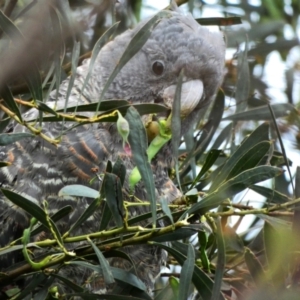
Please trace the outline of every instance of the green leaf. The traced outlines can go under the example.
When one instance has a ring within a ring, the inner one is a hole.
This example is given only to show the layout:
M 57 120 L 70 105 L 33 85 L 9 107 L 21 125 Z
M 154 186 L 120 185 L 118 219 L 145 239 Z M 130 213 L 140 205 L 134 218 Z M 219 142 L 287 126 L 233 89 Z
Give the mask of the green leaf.
M 18 294 L 18 296 L 13 299 L 15 300 L 19 300 L 23 299 L 29 294 L 37 287 L 44 282 L 47 277 L 47 276 L 40 272 L 39 272 L 35 274 L 34 274 L 30 281 L 30 282 L 26 287 L 26 288 L 22 290 L 20 294 Z
M 253 280 L 256 284 L 257 287 L 259 287 L 267 282 L 268 282 L 266 275 L 262 266 L 260 262 L 253 252 L 248 248 L 245 248 L 245 251 L 244 256 L 246 264 Z
M 132 151 L 133 155 L 133 159 L 139 171 L 144 182 L 145 187 L 147 192 L 147 197 L 150 202 L 152 215 L 152 221 L 154 226 L 156 223 L 156 201 L 154 180 L 152 171 L 150 163 L 148 162 L 147 149 L 148 145 L 147 142 L 147 138 L 144 126 L 137 111 L 133 107 L 129 108 L 125 117 L 129 123 L 130 129 L 129 141 Z
M 58 194 L 59 197 L 68 196 L 85 197 L 95 199 L 100 197 L 99 191 L 98 191 L 86 186 L 74 184 L 75 185 L 71 185 L 65 186 L 61 189 L 60 190 Z
M 269 151 L 271 146 L 271 142 L 265 141 L 257 144 L 250 148 L 236 163 L 232 168 L 226 178 L 227 180 L 231 178 L 236 176 L 246 170 L 253 168 L 259 164 L 259 163 L 263 158 Z
M 199 181 L 203 176 L 213 165 L 219 156 L 222 151 L 221 150 L 217 150 L 213 149 L 211 150 L 210 150 L 202 167 L 200 171 L 196 177 L 193 181 L 191 188 L 193 188 Z
M 195 264 L 192 279 L 193 283 L 198 291 L 200 296 L 204 299 L 211 299 L 213 288 L 213 281 L 196 265 Z M 164 244 L 154 243 L 154 245 L 156 245 L 161 248 L 164 249 L 176 259 L 180 265 L 183 265 L 187 257 L 183 255 L 183 254 L 171 247 L 169 247 Z M 219 296 L 219 300 L 225 300 L 225 299 L 221 293 Z
M 29 214 L 33 217 L 35 218 L 42 223 L 45 227 L 49 229 L 49 224 L 48 224 L 45 211 L 39 206 L 26 198 L 12 191 L 5 189 L 1 189 L 1 190 L 5 197 L 6 197 L 12 202 L 23 209 Z
M 285 203 L 291 200 L 288 196 L 277 191 L 273 189 L 268 188 L 263 186 L 253 185 L 252 184 L 249 188 L 263 196 L 267 198 L 267 202 L 270 203 Z
M 268 124 L 264 123 L 253 131 L 247 138 L 245 138 L 243 142 L 224 164 L 223 167 L 220 168 L 218 176 L 214 179 L 211 186 L 209 191 L 211 192 L 214 190 L 223 183 L 237 163 L 252 147 L 260 142 L 268 140 L 268 136 L 269 126 Z
M 22 116 L 20 111 L 17 105 L 9 88 L 5 83 L 2 83 L 1 86 L 1 92 L 0 96 L 4 98 L 3 99 L 8 107 L 18 118 L 22 123 Z M 1 12 L 0 10 L 0 14 L 1 16 Z
M 181 135 L 181 94 L 182 86 L 183 74 L 184 76 L 183 70 L 181 70 L 178 78 L 176 88 L 172 109 L 171 127 L 172 137 L 171 144 L 175 162 L 175 170 L 177 182 L 179 186 L 180 190 L 181 190 L 180 180 L 179 175 L 178 154 L 178 149 L 180 145 Z
M 79 297 L 79 299 L 90 300 L 98 299 L 111 300 L 146 300 L 143 298 L 139 298 L 131 296 L 120 295 L 108 294 L 103 295 L 97 294 L 86 293 L 88 292 L 84 293 L 80 293 L 66 294 L 64 295 L 68 298 L 66 299 L 71 299 L 74 297 Z
M 172 214 L 170 209 L 168 205 L 168 202 L 166 197 L 162 196 L 159 200 L 159 202 L 161 205 L 163 211 L 165 215 L 167 215 L 169 219 L 171 222 L 171 224 L 174 224 L 174 222 Z
M 126 172 L 126 168 L 121 158 L 119 157 L 118 156 L 117 160 L 114 165 L 112 169 L 112 173 L 116 175 L 120 180 L 122 187 L 123 185 L 125 180 Z
M 221 222 L 219 218 L 216 220 L 217 230 L 216 234 L 217 248 L 217 261 L 215 273 L 214 284 L 213 288 L 212 297 L 211 299 L 218 299 L 219 295 L 221 294 L 221 290 L 224 271 L 225 270 L 226 258 L 226 254 L 224 238 Z
M 229 180 L 224 183 L 217 189 L 213 192 L 210 193 L 196 204 L 186 211 L 180 218 L 182 220 L 187 214 L 191 214 L 198 213 L 203 214 L 209 210 L 216 207 L 222 203 L 226 198 L 229 198 L 242 191 L 255 183 L 263 181 L 274 177 L 282 174 L 282 170 L 278 168 L 267 166 L 259 166 L 252 169 L 243 172 L 237 176 Z
M 110 267 L 112 273 L 114 278 L 119 281 L 130 285 L 139 289 L 143 291 L 147 291 L 147 289 L 144 283 L 133 274 L 127 271 L 118 268 L 112 267 Z M 81 261 L 72 261 L 67 264 L 73 265 L 77 265 L 81 267 L 88 268 L 98 273 L 102 274 L 102 268 L 99 266 L 93 265 L 89 263 Z
M 34 137 L 34 135 L 30 133 L 4 133 L 0 134 L 0 146 L 3 146 L 11 144 L 19 140 L 30 137 Z
M 85 291 L 85 289 L 78 285 L 73 282 L 72 280 L 58 274 L 55 274 L 54 271 L 51 275 L 52 277 L 57 279 L 62 282 L 69 288 L 70 288 L 76 292 L 80 293 Z
M 194 270 L 195 262 L 195 254 L 193 246 L 190 244 L 188 244 L 188 253 L 186 261 L 183 264 L 180 277 L 179 295 L 178 298 L 180 300 L 184 300 L 188 299 L 188 296 L 189 288 L 192 278 Z
M 223 120 L 245 121 L 250 120 L 254 121 L 265 120 L 272 120 L 272 117 L 268 106 L 260 106 L 260 107 L 248 110 L 244 112 L 237 113 L 233 115 L 223 118 Z M 296 112 L 295 108 L 292 104 L 286 103 L 279 103 L 275 104 L 272 104 L 271 107 L 273 110 L 276 117 L 277 118 L 288 116 L 291 112 Z
M 106 200 L 107 200 L 107 204 L 118 227 L 122 227 L 123 225 L 123 204 L 122 187 L 121 182 L 119 177 L 114 174 L 110 173 L 106 173 L 105 176 L 103 184 L 104 184 Z
M 169 284 L 173 292 L 173 297 L 176 299 L 178 299 L 179 291 L 179 280 L 176 278 L 172 276 L 170 276 L 169 279 Z
M 92 246 L 96 254 L 102 269 L 102 273 L 104 278 L 104 282 L 107 284 L 111 284 L 115 282 L 109 265 L 106 259 L 96 245 L 90 240 L 89 241 L 89 242 Z
M 246 40 L 245 48 L 244 51 L 240 52 L 238 55 L 238 67 L 237 65 L 238 76 L 236 84 L 236 92 L 235 96 L 237 105 L 236 109 L 236 113 L 242 112 L 246 109 L 247 105 L 247 101 L 249 96 L 250 90 L 250 80 L 249 67 L 247 57 L 248 41 Z
M 156 236 L 150 238 L 151 241 L 160 242 L 167 242 L 185 239 L 190 237 L 193 235 L 198 233 L 198 232 L 203 230 L 203 226 L 200 224 L 191 224 L 177 229 L 172 232 L 169 232 L 167 233 L 156 237 Z
M 102 200 L 99 196 L 99 194 L 98 193 L 98 198 L 94 199 L 91 204 L 87 207 L 81 215 L 76 221 L 77 222 L 73 223 L 68 231 L 68 234 L 76 229 L 80 226 L 91 216 L 92 216 L 99 207 Z
M 93 48 L 92 53 L 90 60 L 88 71 L 86 76 L 81 90 L 81 94 L 83 94 L 85 88 L 88 83 L 94 67 L 96 59 L 101 49 L 108 41 L 110 37 L 114 35 L 118 26 L 120 22 L 116 22 L 118 23 L 113 24 L 109 29 L 105 31 L 103 35 L 100 37 L 96 43 Z

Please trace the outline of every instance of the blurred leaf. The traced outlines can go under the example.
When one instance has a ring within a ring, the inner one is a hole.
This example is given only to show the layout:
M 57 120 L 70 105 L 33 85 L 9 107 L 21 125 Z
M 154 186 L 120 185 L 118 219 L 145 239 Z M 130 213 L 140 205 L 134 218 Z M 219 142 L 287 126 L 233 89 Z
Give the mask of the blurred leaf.
M 267 188 L 263 186 L 253 185 L 248 188 L 250 188 L 261 195 L 266 197 L 268 203 L 285 203 L 291 200 L 290 199 L 288 196 L 281 193 L 273 189 Z
M 173 297 L 176 299 L 180 299 L 178 298 L 179 294 L 179 289 L 180 285 L 179 281 L 176 277 L 172 276 L 170 276 L 169 279 L 169 285 L 171 288 L 173 292 Z
M 24 138 L 33 137 L 34 137 L 34 135 L 30 133 L 3 133 L 1 134 L 0 135 L 0 146 L 3 146 L 11 144 L 15 142 Z
M 233 115 L 223 118 L 223 120 L 245 121 L 249 120 L 253 120 L 257 121 L 262 120 L 271 120 L 272 118 L 268 106 L 260 106 L 260 107 L 248 110 L 244 112 L 237 113 Z M 273 110 L 276 117 L 277 118 L 288 116 L 291 112 L 296 112 L 294 106 L 288 103 L 278 103 L 276 104 L 272 104 L 271 107 Z
M 267 279 L 263 268 L 260 262 L 253 252 L 248 248 L 245 248 L 245 252 L 244 255 L 246 264 L 251 275 L 251 276 L 256 284 L 257 288 L 258 287 L 262 284 L 265 284 L 267 281 Z
M 29 294 L 37 287 L 48 277 L 39 271 L 38 273 L 34 274 L 30 281 L 30 282 L 21 292 L 17 297 L 14 297 L 14 300 L 19 300 L 23 299 Z
M 212 18 L 204 18 L 194 19 L 200 24 L 206 26 L 216 25 L 219 26 L 229 26 L 233 25 L 242 24 L 241 18 L 240 17 L 236 17 L 218 18 L 214 18 L 210 17 Z
M 248 62 L 247 57 L 248 42 L 246 39 L 245 49 L 244 51 L 239 53 L 238 56 L 238 67 L 237 65 L 238 76 L 236 84 L 236 90 L 235 97 L 237 106 L 236 109 L 236 113 L 242 112 L 246 109 L 247 105 L 247 101 L 249 96 L 250 90 L 250 78 Z
M 63 283 L 69 288 L 70 288 L 74 291 L 80 293 L 85 291 L 85 289 L 78 285 L 73 282 L 72 280 L 58 274 L 52 273 L 51 276 L 57 279 Z
M 167 215 L 171 223 L 174 224 L 174 222 L 172 214 L 170 209 L 168 205 L 169 204 L 166 197 L 162 196 L 164 197 L 160 197 L 159 202 L 159 204 L 161 204 L 162 209 L 165 215 Z
M 108 41 L 110 37 L 114 35 L 119 24 L 119 22 L 116 23 L 112 25 L 98 40 L 93 48 L 91 57 L 87 74 L 84 81 L 81 91 L 81 94 L 83 94 L 85 88 L 88 83 L 94 67 L 96 60 L 97 57 L 101 49 Z
M 221 291 L 222 285 L 223 275 L 225 270 L 226 258 L 226 252 L 225 248 L 224 235 L 223 233 L 220 219 L 216 219 L 217 230 L 216 234 L 217 248 L 217 262 L 216 266 L 215 277 L 212 295 L 212 299 L 218 299 L 219 297 L 218 295 L 222 293 Z
M 188 254 L 185 262 L 183 263 L 180 277 L 179 294 L 178 299 L 180 300 L 184 300 L 188 299 L 189 288 L 193 274 L 194 270 L 195 260 L 195 254 L 193 246 L 190 244 L 188 244 Z
M 66 110 L 68 106 L 69 98 L 71 94 L 72 90 L 74 86 L 75 80 L 77 73 L 78 62 L 80 53 L 80 42 L 75 42 L 73 47 L 72 56 L 72 67 L 71 76 L 69 77 L 69 81 L 66 96 L 64 110 L 65 113 L 66 111 Z

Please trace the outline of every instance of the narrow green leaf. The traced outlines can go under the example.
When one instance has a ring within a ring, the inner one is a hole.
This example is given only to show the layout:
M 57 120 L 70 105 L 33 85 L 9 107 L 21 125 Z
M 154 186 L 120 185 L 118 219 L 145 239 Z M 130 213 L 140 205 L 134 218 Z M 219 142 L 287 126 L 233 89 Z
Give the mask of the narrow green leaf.
M 115 282 L 108 262 L 96 245 L 90 240 L 89 241 L 89 242 L 92 246 L 97 256 L 99 262 L 101 266 L 102 270 L 103 277 L 106 284 L 111 284 Z
M 26 212 L 39 221 L 45 226 L 49 229 L 49 226 L 47 220 L 45 211 L 39 206 L 26 198 L 12 191 L 5 189 L 1 189 L 1 190 L 5 197 L 6 197 L 12 202 L 26 211 Z
M 73 48 L 72 54 L 72 58 L 71 65 L 72 65 L 71 70 L 71 75 L 69 81 L 68 87 L 66 95 L 66 100 L 64 110 L 65 113 L 68 106 L 69 97 L 73 88 L 76 76 L 76 71 L 78 66 L 78 62 L 80 53 L 80 42 L 75 42 Z
M 179 281 L 178 279 L 172 276 L 170 276 L 169 279 L 169 284 L 173 292 L 173 297 L 174 299 L 178 299 L 179 293 L 179 285 L 180 287 Z
M 186 261 L 183 264 L 180 277 L 179 295 L 178 298 L 180 300 L 184 300 L 188 299 L 188 294 L 194 270 L 195 262 L 195 254 L 193 246 L 190 244 L 188 244 L 188 253 Z
M 214 221 L 216 221 L 217 229 L 216 237 L 217 245 L 217 261 L 215 275 L 213 290 L 212 295 L 212 300 L 218 300 L 221 293 L 221 289 L 226 260 L 226 253 L 224 239 L 220 218 Z
M 244 256 L 246 264 L 253 280 L 256 284 L 257 288 L 261 286 L 261 284 L 264 284 L 269 281 L 267 280 L 266 275 L 264 271 L 263 267 L 258 259 L 255 255 L 249 248 L 245 248 L 245 251 Z
M 248 41 L 246 40 L 245 48 L 242 52 L 238 53 L 238 67 L 237 65 L 238 76 L 236 84 L 236 93 L 235 95 L 237 107 L 236 105 L 236 113 L 242 112 L 246 109 L 247 105 L 247 101 L 249 96 L 250 90 L 250 78 L 248 61 L 247 57 Z
M 99 228 L 99 232 L 100 231 L 107 229 L 108 226 L 112 217 L 112 213 L 106 201 L 103 205 L 102 215 L 100 224 Z
M 159 200 L 159 202 L 161 205 L 163 211 L 165 215 L 167 215 L 172 224 L 174 224 L 173 218 L 170 208 L 169 209 L 168 203 L 166 197 L 161 197 Z
M 139 289 L 143 291 L 147 291 L 147 289 L 144 283 L 133 274 L 127 271 L 118 268 L 112 267 L 110 267 L 112 273 L 114 278 L 119 281 L 123 282 Z M 83 267 L 88 268 L 98 273 L 102 274 L 102 268 L 99 266 L 93 265 L 89 263 L 81 261 L 72 261 L 66 264 L 74 265 L 77 265 Z
M 19 300 L 23 299 L 29 294 L 34 291 L 34 289 L 40 285 L 48 277 L 39 271 L 38 273 L 34 274 L 30 281 L 30 282 L 26 287 L 26 288 L 22 290 L 20 294 L 18 294 L 18 296 L 13 299 L 15 300 Z
M 260 106 L 260 107 L 248 110 L 244 112 L 237 113 L 227 117 L 223 118 L 223 120 L 245 121 L 250 120 L 258 121 L 261 120 L 272 120 L 272 117 L 268 106 Z M 296 113 L 295 108 L 292 104 L 286 103 L 278 103 L 276 104 L 272 104 L 271 107 L 273 110 L 276 118 L 284 117 L 289 115 L 292 111 Z
M 99 191 L 98 191 L 86 186 L 74 184 L 75 185 L 71 185 L 65 186 L 59 191 L 58 196 L 68 196 L 85 197 L 95 199 L 99 197 Z
M 274 177 L 282 174 L 282 170 L 278 168 L 267 166 L 259 166 L 249 170 L 247 170 L 241 173 L 237 176 L 227 181 L 223 184 L 216 190 L 205 197 L 199 202 L 186 211 L 179 219 L 183 219 L 187 214 L 192 214 L 197 212 L 202 214 L 206 212 L 210 209 L 214 208 L 221 204 L 226 198 L 229 198 L 249 187 L 254 184 Z
M 81 215 L 76 221 L 70 228 L 68 231 L 68 233 L 72 232 L 73 231 L 83 224 L 89 217 L 93 215 L 99 206 L 102 200 L 99 196 L 99 194 L 98 193 L 98 198 L 94 199 L 91 204 L 87 207 Z
M 232 168 L 227 177 L 226 176 L 226 180 L 236 176 L 246 170 L 249 169 L 253 168 L 259 164 L 259 163 L 267 153 L 268 153 L 271 146 L 271 142 L 265 141 L 264 141 L 255 145 L 248 150 L 236 163 Z
M 126 118 L 130 126 L 129 142 L 132 150 L 133 155 L 133 159 L 139 171 L 144 182 L 147 193 L 148 199 L 151 205 L 152 220 L 154 227 L 156 223 L 156 205 L 155 188 L 153 175 L 151 167 L 148 161 L 147 153 L 146 151 L 148 146 L 147 142 L 147 138 L 144 126 L 138 113 L 135 109 L 131 107 L 127 111 Z
M 81 94 L 83 94 L 85 88 L 88 83 L 94 67 L 96 59 L 101 49 L 108 41 L 110 37 L 114 35 L 118 26 L 120 22 L 116 22 L 118 23 L 113 24 L 109 29 L 105 31 L 103 35 L 100 37 L 96 43 L 93 48 L 92 53 L 90 60 L 88 71 L 81 90 Z
M 181 98 L 182 82 L 184 74 L 182 69 L 181 71 L 178 78 L 174 99 L 172 107 L 172 116 L 171 123 L 172 141 L 171 139 L 172 149 L 173 153 L 175 162 L 175 170 L 177 182 L 179 186 L 180 190 L 181 190 L 180 180 L 179 175 L 178 154 L 178 150 L 180 145 L 181 133 L 181 117 L 180 119 L 181 111 Z
M 104 182 L 105 194 L 107 202 L 106 202 L 118 227 L 122 227 L 123 225 L 123 204 L 122 187 L 121 183 L 120 178 L 115 175 L 116 174 L 106 173 L 105 176 Z
M 240 24 L 242 24 L 241 18 L 239 17 L 228 17 L 224 18 L 218 17 L 212 18 L 214 17 L 209 17 L 211 18 L 202 18 L 194 19 L 200 24 L 206 26 L 214 25 L 221 26 L 230 26 Z
M 125 180 L 126 172 L 126 168 L 121 158 L 119 157 L 118 156 L 117 160 L 114 165 L 112 169 L 112 173 L 114 174 L 120 178 L 121 185 L 123 186 Z
M 3 146 L 11 144 L 19 140 L 30 137 L 34 137 L 34 135 L 30 133 L 4 133 L 0 134 L 0 146 Z
M 169 232 L 165 234 L 155 237 L 155 236 L 150 238 L 151 241 L 160 242 L 167 242 L 180 240 L 188 238 L 195 234 L 199 233 L 198 232 L 203 230 L 203 227 L 200 225 L 202 224 L 192 224 L 185 226 L 186 227 L 179 228 L 172 232 Z
M 229 174 L 236 164 L 249 150 L 251 148 L 258 143 L 263 141 L 267 141 L 268 139 L 269 124 L 264 123 L 257 128 L 246 138 L 244 140 L 240 146 L 237 149 L 230 157 L 220 169 L 218 176 L 214 179 L 210 188 L 209 192 L 213 191 L 223 183 Z
M 203 299 L 211 299 L 213 288 L 213 281 L 196 265 L 195 264 L 192 280 L 199 293 L 199 294 L 202 298 Z M 171 247 L 166 246 L 165 244 L 155 243 L 153 244 L 156 245 L 161 248 L 164 249 L 176 259 L 180 265 L 183 265 L 187 257 L 183 255 L 183 254 Z M 224 296 L 221 293 L 219 296 L 219 300 L 225 300 Z
M 22 116 L 20 111 L 17 105 L 9 88 L 5 83 L 2 83 L 1 88 L 1 92 L 0 96 L 1 96 L 8 107 L 19 119 L 21 122 L 22 120 Z M 1 12 L 0 10 L 0 14 L 1 16 Z
M 228 125 L 224 127 L 220 133 L 216 138 L 211 148 L 212 149 L 217 149 L 221 146 L 224 141 L 228 140 L 232 132 L 232 123 L 229 123 Z
M 86 293 L 81 293 L 65 294 L 65 295 L 67 299 L 71 299 L 74 297 L 78 297 L 79 299 L 90 300 L 98 299 L 111 300 L 146 300 L 143 298 L 139 298 L 131 296 L 120 295 L 108 294 L 103 295 L 97 294 L 93 294 L 85 292 Z
M 267 202 L 270 203 L 285 203 L 291 200 L 288 196 L 277 191 L 273 189 L 268 188 L 263 186 L 253 185 L 252 184 L 249 188 L 263 196 L 267 198 Z
M 210 150 L 202 167 L 200 171 L 196 177 L 193 181 L 191 188 L 193 188 L 203 176 L 213 165 L 219 156 L 222 151 L 221 150 L 217 150 L 214 149 Z
M 4 167 L 9 166 L 12 164 L 8 162 L 2 162 L 1 160 L 0 164 L 0 168 Z
M 65 286 L 71 289 L 76 292 L 80 293 L 85 291 L 85 289 L 78 285 L 73 282 L 72 280 L 58 274 L 55 274 L 54 272 L 50 275 L 54 278 L 55 278 L 64 283 Z
M 37 106 L 39 111 L 41 111 L 52 114 L 52 115 L 56 116 L 58 114 L 55 111 L 43 102 L 41 101 L 36 101 Z

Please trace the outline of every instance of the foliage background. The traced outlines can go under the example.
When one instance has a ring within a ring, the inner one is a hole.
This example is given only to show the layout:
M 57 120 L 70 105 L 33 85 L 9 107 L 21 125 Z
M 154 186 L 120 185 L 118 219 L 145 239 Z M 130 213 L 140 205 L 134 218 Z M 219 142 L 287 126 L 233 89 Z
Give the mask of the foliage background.
M 199 207 L 196 213 L 205 213 L 210 229 L 209 233 L 198 232 L 198 238 L 192 238 L 193 250 L 187 246 L 189 238 L 184 239 L 181 244 L 173 243 L 173 249 L 184 255 L 185 260 L 181 261 L 175 254 L 170 252 L 180 265 L 186 262 L 181 274 L 198 276 L 189 259 L 195 255 L 197 265 L 213 282 L 208 294 L 203 293 L 204 277 L 193 278 L 193 283 L 204 300 L 209 295 L 214 299 L 219 299 L 220 290 L 227 299 L 297 299 L 299 282 L 299 218 L 297 208 L 300 186 L 298 173 L 290 175 L 288 171 L 268 181 L 263 181 L 265 174 L 261 175 L 260 171 L 271 164 L 288 170 L 286 165 L 298 166 L 295 156 L 286 155 L 283 146 L 289 144 L 297 154 L 300 146 L 300 126 L 298 109 L 300 96 L 299 82 L 300 62 L 299 48 L 300 4 L 298 0 L 224 1 L 177 1 L 184 9 L 192 12 L 195 17 L 223 17 L 240 16 L 244 24 L 231 26 L 220 26 L 225 33 L 228 48 L 227 73 L 222 87 L 226 97 L 219 94 L 217 103 L 203 113 L 203 119 L 199 122 L 196 133 L 200 132 L 198 140 L 191 144 L 186 136 L 187 149 L 197 149 L 193 156 L 198 167 L 189 175 L 182 167 L 181 178 L 189 201 L 186 210 L 191 207 L 199 195 L 207 197 L 215 192 L 209 185 L 218 186 L 249 170 L 253 170 L 255 179 L 251 182 L 249 173 L 241 178 L 242 188 L 235 183 L 231 188 L 223 190 L 223 198 L 209 198 L 207 209 Z M 42 91 L 31 87 L 37 86 L 36 72 L 38 68 L 43 83 L 43 97 L 69 75 L 74 61 L 74 40 L 80 41 L 80 53 L 79 62 L 88 57 L 96 41 L 116 21 L 120 21 L 118 33 L 134 25 L 154 1 L 116 1 L 79 0 L 69 1 L 70 8 L 65 1 L 52 1 L 53 9 L 49 11 L 40 1 L 11 1 L 0 1 L 0 8 L 17 26 L 25 38 L 16 40 L 11 45 L 9 36 L 3 33 L 3 19 L 1 23 L 0 42 L 0 89 L 6 83 L 15 98 L 30 100 L 34 92 L 37 96 Z M 181 282 L 179 274 L 180 268 L 171 266 L 179 264 L 170 257 L 171 275 L 164 273 L 156 294 L 156 299 L 185 299 L 186 295 L 182 290 L 189 290 L 189 297 L 193 297 L 190 282 Z M 275 53 L 285 67 L 282 84 L 285 88 L 283 93 L 271 92 L 268 86 L 279 77 L 280 69 L 272 65 L 273 73 L 266 78 L 266 70 L 270 69 L 269 60 Z M 238 147 L 245 137 L 255 130 L 248 138 L 248 149 Z M 5 128 L 8 120 L 2 112 L 1 131 Z M 223 166 L 223 179 L 215 170 Z M 182 149 L 180 158 L 184 161 L 186 150 Z M 230 160 L 236 168 L 227 167 Z M 225 118 L 221 121 L 220 109 Z M 260 181 L 264 182 L 258 186 L 253 184 Z M 218 199 L 212 205 L 210 199 Z M 214 212 L 208 213 L 210 208 L 215 208 Z M 252 216 L 244 223 L 246 216 Z M 190 189 L 191 181 L 195 189 Z

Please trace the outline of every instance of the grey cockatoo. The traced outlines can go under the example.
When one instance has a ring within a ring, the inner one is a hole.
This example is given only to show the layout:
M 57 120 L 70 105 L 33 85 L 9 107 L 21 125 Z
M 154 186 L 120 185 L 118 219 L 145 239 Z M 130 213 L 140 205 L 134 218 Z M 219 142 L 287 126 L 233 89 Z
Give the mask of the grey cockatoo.
M 197 23 L 191 15 L 184 15 L 177 11 L 170 12 L 168 17 L 163 18 L 154 28 L 149 39 L 121 70 L 113 81 L 104 95 L 104 99 L 125 99 L 135 103 L 163 103 L 171 108 L 179 74 L 183 70 L 182 97 L 182 133 L 194 124 L 201 108 L 211 100 L 221 83 L 224 75 L 224 57 L 225 47 L 222 33 L 211 32 Z M 1 148 L 0 161 L 9 161 L 11 166 L 0 169 L 2 186 L 9 187 L 15 192 L 40 205 L 42 201 L 47 200 L 49 213 L 53 213 L 64 206 L 71 205 L 74 210 L 58 224 L 59 230 L 64 233 L 90 203 L 90 199 L 67 196 L 58 196 L 59 190 L 66 185 L 81 184 L 99 189 L 101 182 L 96 180 L 90 185 L 90 181 L 95 175 L 95 168 L 100 174 L 105 171 L 107 160 L 114 162 L 121 157 L 127 169 L 127 175 L 123 189 L 128 192 L 128 175 L 135 166 L 131 156 L 124 151 L 122 138 L 118 133 L 115 123 L 96 124 L 77 127 L 67 132 L 58 146 L 54 146 L 40 138 L 29 138 Z M 90 60 L 86 60 L 83 65 L 77 68 L 75 83 L 68 101 L 69 106 L 98 101 L 103 87 L 130 41 L 146 21 L 144 21 L 134 29 L 125 32 L 103 47 L 97 58 L 89 81 L 82 94 L 82 86 L 87 74 Z M 124 247 L 122 250 L 130 256 L 135 265 L 138 277 L 145 283 L 149 290 L 153 289 L 153 282 L 159 273 L 162 259 L 161 250 L 151 246 Z M 168 171 L 173 164 L 171 143 L 167 143 L 151 161 L 154 177 L 157 198 L 162 197 L 169 202 L 181 196 L 180 192 L 169 178 Z M 0 201 L 0 215 L 1 229 L 0 242 L 2 247 L 21 236 L 24 229 L 29 226 L 30 216 L 3 196 Z M 50 94 L 47 105 L 57 109 L 64 108 L 69 78 L 60 85 L 58 96 L 55 90 Z M 95 213 L 76 230 L 72 234 L 84 234 L 98 230 L 102 214 L 99 208 Z M 54 138 L 61 132 L 62 122 L 44 124 L 44 133 Z M 141 180 L 135 187 L 135 197 L 146 201 L 147 197 Z M 112 258 L 109 265 L 129 269 L 131 265 L 128 261 Z M 9 261 L 2 260 L 1 266 L 3 270 L 18 259 L 16 255 Z M 25 114 L 24 118 L 31 119 L 39 114 L 32 109 Z M 87 280 L 84 276 L 69 275 L 76 277 L 78 284 L 84 284 L 79 280 Z M 16 125 L 13 132 L 26 131 L 22 126 Z M 144 211 L 137 208 L 131 214 L 139 214 Z M 97 291 L 97 283 L 88 287 Z M 39 234 L 35 239 L 42 239 Z

